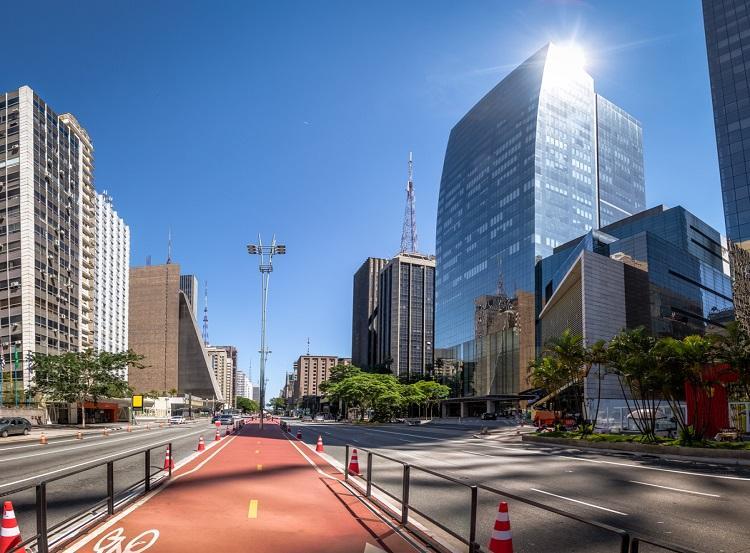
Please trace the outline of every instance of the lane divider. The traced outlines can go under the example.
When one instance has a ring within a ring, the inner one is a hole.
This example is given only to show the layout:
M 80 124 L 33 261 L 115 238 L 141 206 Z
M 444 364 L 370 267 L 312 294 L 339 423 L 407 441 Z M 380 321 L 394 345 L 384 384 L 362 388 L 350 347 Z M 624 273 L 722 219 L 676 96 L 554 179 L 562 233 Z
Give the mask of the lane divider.
M 248 510 L 248 518 L 251 519 L 256 519 L 258 515 L 258 500 L 252 499 L 254 500 L 250 500 Z

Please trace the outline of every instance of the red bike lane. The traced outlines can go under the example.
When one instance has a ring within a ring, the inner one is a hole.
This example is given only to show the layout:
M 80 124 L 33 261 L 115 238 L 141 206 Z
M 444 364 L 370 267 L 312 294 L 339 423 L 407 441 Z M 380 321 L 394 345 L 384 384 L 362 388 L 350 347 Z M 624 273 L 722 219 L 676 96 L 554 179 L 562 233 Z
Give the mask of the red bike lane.
M 213 552 L 292 553 L 372 553 L 383 550 L 393 553 L 409 553 L 418 551 L 387 523 L 371 512 L 344 486 L 331 467 L 313 454 L 301 453 L 276 424 L 266 424 L 262 432 L 256 423 L 245 425 L 240 433 L 225 439 L 174 472 L 169 485 L 144 498 L 67 547 L 66 552 L 107 553 Z

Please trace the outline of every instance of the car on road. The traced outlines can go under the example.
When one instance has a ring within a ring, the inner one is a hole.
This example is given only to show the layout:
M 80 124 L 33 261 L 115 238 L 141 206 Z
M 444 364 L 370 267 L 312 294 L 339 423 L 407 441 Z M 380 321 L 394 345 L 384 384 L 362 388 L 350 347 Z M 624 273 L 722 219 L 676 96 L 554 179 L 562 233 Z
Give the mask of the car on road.
M 325 415 L 316 415 L 314 419 L 316 421 L 324 421 L 326 420 L 324 416 Z
M 0 436 L 5 438 L 11 435 L 27 435 L 30 433 L 32 426 L 31 422 L 25 418 L 19 417 L 15 417 L 11 418 L 4 418 L 0 419 Z
M 311 416 L 307 415 L 305 415 L 301 417 L 301 420 L 304 422 L 310 422 L 313 420 Z
M 222 416 L 218 419 L 218 423 L 219 421 L 221 425 L 232 425 L 234 422 L 234 418 L 233 416 L 229 414 L 224 414 L 226 415 L 220 415 Z
M 186 422 L 184 417 L 180 415 L 177 415 L 170 417 L 169 422 L 171 424 L 183 424 Z
M 481 415 L 481 420 L 497 420 L 497 413 L 492 413 L 486 412 Z

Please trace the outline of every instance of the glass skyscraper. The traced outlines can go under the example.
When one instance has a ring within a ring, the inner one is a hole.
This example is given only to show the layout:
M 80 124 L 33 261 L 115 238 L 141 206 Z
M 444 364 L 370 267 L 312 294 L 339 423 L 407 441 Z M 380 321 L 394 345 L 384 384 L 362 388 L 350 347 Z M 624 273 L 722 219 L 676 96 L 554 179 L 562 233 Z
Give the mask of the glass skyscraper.
M 551 254 L 554 248 L 591 230 L 641 211 L 645 205 L 641 126 L 633 117 L 595 93 L 593 80 L 574 49 L 548 44 L 514 70 L 483 98 L 452 128 L 445 156 L 439 199 L 436 235 L 436 312 L 435 316 L 436 374 L 453 387 L 454 395 L 492 398 L 515 393 L 526 386 L 525 368 L 534 355 L 533 302 L 536 260 Z M 490 294 L 518 300 L 515 307 L 530 306 L 531 313 L 518 312 L 513 324 L 475 341 L 477 322 L 486 318 L 481 306 L 509 304 L 477 299 Z M 497 335 L 514 331 L 520 341 Z M 507 344 L 516 349 L 508 355 Z
M 727 235 L 729 239 L 750 249 L 750 23 L 750 0 L 703 0 L 703 11 L 710 78 L 724 207 Z

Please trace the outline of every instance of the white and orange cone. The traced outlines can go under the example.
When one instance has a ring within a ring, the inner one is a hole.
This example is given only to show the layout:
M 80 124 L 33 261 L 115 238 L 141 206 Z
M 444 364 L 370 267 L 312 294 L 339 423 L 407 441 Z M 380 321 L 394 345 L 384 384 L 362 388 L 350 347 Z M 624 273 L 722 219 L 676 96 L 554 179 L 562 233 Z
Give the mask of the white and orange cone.
M 296 439 L 301 440 L 302 438 L 302 431 L 299 429 L 298 428 L 296 435 Z
M 489 551 L 492 553 L 513 553 L 512 536 L 507 503 L 500 501 L 499 507 L 490 542 L 489 543 Z
M 359 467 L 357 450 L 353 449 L 349 464 L 348 469 L 349 474 L 358 476 L 360 475 L 360 471 Z
M 173 459 L 171 455 L 170 447 L 171 446 L 167 445 L 166 454 L 165 452 L 164 470 L 174 469 L 174 463 Z
M 19 545 L 22 541 L 19 528 L 15 516 L 11 501 L 5 501 L 3 505 L 2 525 L 0 529 L 0 553 L 6 553 Z M 26 548 L 16 549 L 17 553 L 26 553 Z
M 221 438 L 219 429 L 217 428 L 215 432 L 215 436 L 214 441 L 220 441 Z
M 204 440 L 202 434 L 199 438 L 198 447 L 197 446 L 197 451 L 201 451 L 205 450 L 205 445 Z
M 47 445 L 48 441 L 46 436 L 44 432 L 41 433 L 40 441 L 40 445 Z
M 319 435 L 316 446 L 316 452 L 324 452 L 324 449 L 322 437 L 323 436 Z

